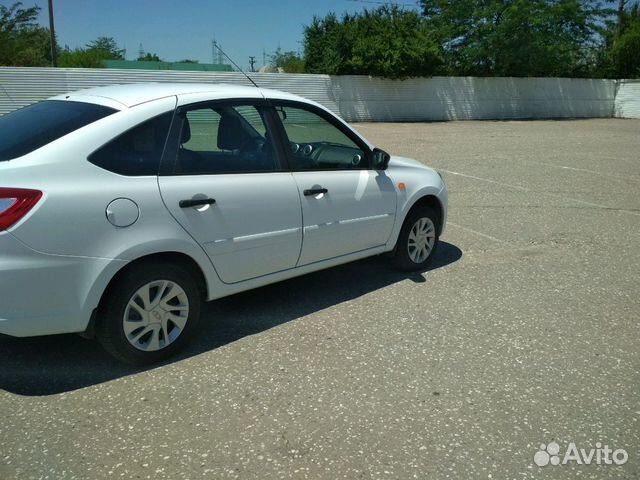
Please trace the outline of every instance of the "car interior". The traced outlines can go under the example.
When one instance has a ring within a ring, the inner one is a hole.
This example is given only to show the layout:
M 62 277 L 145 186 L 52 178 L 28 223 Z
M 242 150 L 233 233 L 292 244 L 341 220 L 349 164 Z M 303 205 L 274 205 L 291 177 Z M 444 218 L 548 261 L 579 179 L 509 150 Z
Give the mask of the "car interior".
M 175 169 L 176 173 L 189 174 L 221 173 L 270 171 L 277 168 L 272 143 L 267 132 L 263 137 L 242 115 L 232 108 L 220 108 L 212 109 L 219 117 L 219 121 L 205 124 L 198 124 L 199 133 L 207 137 L 216 139 L 215 150 L 211 146 L 197 149 L 191 147 L 192 141 L 193 129 L 188 115 L 183 116 L 180 145 Z
M 287 135 L 295 163 L 298 169 L 305 170 L 338 170 L 367 168 L 368 164 L 367 156 L 350 138 L 334 125 L 320 116 L 309 111 L 293 107 L 276 107 L 277 112 Z
M 356 169 L 367 168 L 366 158 L 361 149 L 343 145 L 327 142 L 317 142 L 298 144 L 292 141 L 290 144 L 294 155 L 294 160 L 298 169 L 309 170 Z
M 235 108 L 229 106 L 194 110 L 182 114 L 181 138 L 175 168 L 176 174 L 210 174 L 244 172 L 260 172 L 277 170 L 278 166 L 272 142 L 258 111 L 251 107 L 247 107 L 241 113 Z M 290 146 L 296 167 L 302 170 L 342 170 L 367 168 L 368 162 L 367 155 L 334 126 L 316 116 L 312 117 L 307 113 L 288 115 L 282 110 L 281 119 L 290 140 Z M 263 135 L 258 129 L 264 129 Z

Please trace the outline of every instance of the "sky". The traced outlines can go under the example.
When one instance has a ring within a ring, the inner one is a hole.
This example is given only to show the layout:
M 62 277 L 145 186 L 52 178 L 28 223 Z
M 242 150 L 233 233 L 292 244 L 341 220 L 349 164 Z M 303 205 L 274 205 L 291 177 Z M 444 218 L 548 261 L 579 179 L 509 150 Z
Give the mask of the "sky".
M 214 37 L 230 57 L 244 69 L 248 70 L 249 56 L 256 56 L 256 69 L 263 65 L 263 50 L 269 54 L 279 46 L 285 51 L 302 51 L 303 27 L 310 23 L 314 15 L 323 16 L 331 11 L 340 14 L 379 6 L 382 1 L 372 0 L 146 0 L 53 0 L 56 32 L 59 44 L 73 48 L 82 46 L 100 36 L 113 37 L 121 48 L 126 48 L 126 57 L 130 60 L 137 58 L 141 43 L 145 52 L 158 54 L 162 60 L 175 61 L 187 58 L 206 63 L 213 63 L 211 42 Z M 24 8 L 36 5 L 41 7 L 40 23 L 48 27 L 47 0 L 22 0 Z M 0 5 L 11 6 L 15 0 L 0 0 Z M 401 4 L 413 5 L 412 0 L 397 0 Z

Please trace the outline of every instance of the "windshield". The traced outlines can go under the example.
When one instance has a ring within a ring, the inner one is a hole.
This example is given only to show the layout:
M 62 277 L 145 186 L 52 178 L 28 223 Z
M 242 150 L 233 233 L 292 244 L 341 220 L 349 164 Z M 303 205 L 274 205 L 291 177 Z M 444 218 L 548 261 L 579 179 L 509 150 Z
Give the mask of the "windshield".
M 0 117 L 0 162 L 17 158 L 27 154 L 71 132 L 118 111 L 105 106 L 81 102 L 49 100 L 33 104 Z

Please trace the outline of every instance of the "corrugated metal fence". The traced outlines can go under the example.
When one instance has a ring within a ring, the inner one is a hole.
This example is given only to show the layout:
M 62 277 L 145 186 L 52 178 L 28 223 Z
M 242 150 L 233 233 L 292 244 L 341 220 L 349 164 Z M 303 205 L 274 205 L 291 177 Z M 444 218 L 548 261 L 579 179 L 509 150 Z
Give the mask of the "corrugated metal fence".
M 614 114 L 616 117 L 631 118 L 640 118 L 640 80 L 620 80 L 617 86 L 617 90 L 615 98 L 615 109 Z
M 360 76 L 341 76 L 255 73 L 251 75 L 261 87 L 283 90 L 315 100 L 349 121 L 427 121 L 442 120 L 613 117 L 617 82 L 611 80 L 543 78 L 498 78 L 452 77 L 419 78 L 398 81 Z M 123 83 L 166 82 L 186 82 L 250 84 L 241 73 L 232 73 L 117 70 L 105 69 L 65 69 L 0 67 L 0 114 L 53 95 L 95 86 Z

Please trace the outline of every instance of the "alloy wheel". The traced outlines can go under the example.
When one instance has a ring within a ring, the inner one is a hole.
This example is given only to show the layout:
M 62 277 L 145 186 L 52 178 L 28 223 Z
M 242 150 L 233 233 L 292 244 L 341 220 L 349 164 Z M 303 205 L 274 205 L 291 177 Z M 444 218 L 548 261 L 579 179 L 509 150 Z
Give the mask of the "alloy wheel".
M 161 350 L 176 340 L 184 330 L 189 316 L 189 301 L 186 293 L 177 283 L 167 280 L 158 280 L 147 283 L 135 292 L 126 306 L 123 321 L 124 334 L 131 345 L 140 350 L 148 352 Z
M 408 238 L 407 248 L 409 257 L 414 264 L 422 264 L 430 255 L 435 243 L 435 226 L 433 221 L 427 217 L 421 217 L 415 222 L 410 231 Z

